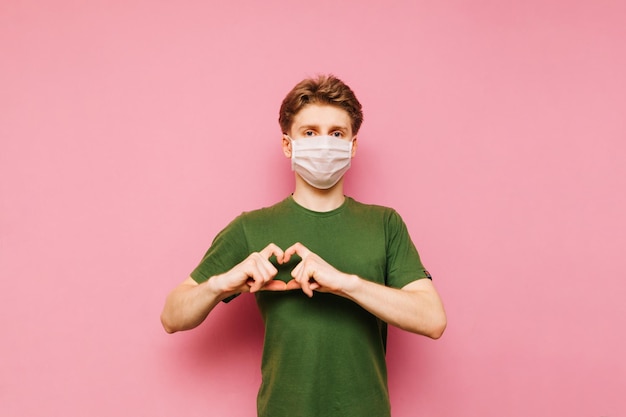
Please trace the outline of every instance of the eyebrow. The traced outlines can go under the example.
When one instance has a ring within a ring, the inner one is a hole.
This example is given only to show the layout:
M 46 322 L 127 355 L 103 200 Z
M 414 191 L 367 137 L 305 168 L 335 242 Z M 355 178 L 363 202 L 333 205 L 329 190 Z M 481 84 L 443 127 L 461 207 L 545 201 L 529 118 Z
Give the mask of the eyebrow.
M 299 130 L 320 130 L 321 125 L 305 125 L 300 127 L 299 126 Z M 350 128 L 346 126 L 341 126 L 337 125 L 339 126 L 331 126 L 329 130 L 331 131 L 335 131 L 339 130 L 340 131 L 347 132 Z

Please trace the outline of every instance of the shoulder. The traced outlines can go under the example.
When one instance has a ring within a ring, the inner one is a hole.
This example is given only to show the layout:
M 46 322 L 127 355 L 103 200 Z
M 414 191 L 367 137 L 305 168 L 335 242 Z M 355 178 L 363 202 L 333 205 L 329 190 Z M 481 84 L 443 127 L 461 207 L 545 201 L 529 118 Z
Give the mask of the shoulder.
M 358 218 L 370 225 L 378 225 L 386 230 L 386 234 L 391 236 L 399 232 L 406 231 L 407 227 L 403 219 L 396 209 L 386 206 L 374 204 L 367 204 L 351 199 L 350 204 L 351 216 Z
M 270 206 L 242 212 L 228 223 L 215 237 L 213 244 L 219 241 L 247 241 L 251 234 L 253 234 L 266 231 L 274 225 L 276 220 L 282 218 L 280 211 L 283 210 L 284 201 L 282 201 Z
M 382 217 L 382 218 L 389 219 L 393 217 L 400 217 L 396 210 L 390 207 L 374 204 L 368 204 L 360 202 L 350 197 L 347 197 L 349 201 L 349 208 L 352 212 Z
M 263 207 L 256 209 L 242 212 L 239 216 L 236 217 L 235 222 L 243 223 L 259 221 L 263 221 L 269 218 L 274 218 L 279 215 L 289 210 L 290 206 L 289 202 L 289 198 L 287 198 L 270 206 Z

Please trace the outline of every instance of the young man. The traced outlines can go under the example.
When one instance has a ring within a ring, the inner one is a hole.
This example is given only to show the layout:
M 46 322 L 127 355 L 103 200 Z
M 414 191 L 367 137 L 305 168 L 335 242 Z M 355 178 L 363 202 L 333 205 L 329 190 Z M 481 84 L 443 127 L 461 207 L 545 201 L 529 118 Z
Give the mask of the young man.
M 264 348 L 262 362 L 262 383 L 256 400 L 260 417 L 302 416 L 328 417 L 339 416 L 390 416 L 385 357 L 387 324 L 436 339 L 440 337 L 446 326 L 446 317 L 441 301 L 400 217 L 393 209 L 360 203 L 343 194 L 343 176 L 357 150 L 357 134 L 362 121 L 361 106 L 349 87 L 331 75 L 301 81 L 285 98 L 281 106 L 279 121 L 283 133 L 282 148 L 295 173 L 295 189 L 292 195 L 273 206 L 242 214 L 217 235 L 198 267 L 167 298 L 161 319 L 167 333 L 190 329 L 200 325 L 218 303 L 245 292 L 254 293 L 265 324 Z

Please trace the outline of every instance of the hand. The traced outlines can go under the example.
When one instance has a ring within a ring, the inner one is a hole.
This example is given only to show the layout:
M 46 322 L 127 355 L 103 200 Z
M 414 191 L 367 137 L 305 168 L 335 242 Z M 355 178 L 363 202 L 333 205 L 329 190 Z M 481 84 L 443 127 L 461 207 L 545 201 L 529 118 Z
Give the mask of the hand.
M 247 258 L 227 272 L 219 276 L 221 289 L 226 294 L 248 292 L 252 293 L 262 289 L 273 290 L 282 290 L 287 289 L 287 284 L 279 280 L 273 280 L 278 271 L 268 259 L 273 255 L 275 255 L 279 264 L 283 263 L 284 252 L 276 245 L 271 243 L 259 252 L 251 253 Z
M 288 262 L 293 254 L 299 255 L 302 259 L 296 266 L 291 273 L 293 280 L 286 284 L 287 287 L 295 288 L 300 287 L 307 296 L 312 297 L 314 291 L 341 293 L 351 276 L 341 272 L 329 264 L 319 256 L 311 251 L 300 243 L 296 243 L 289 248 L 285 250 L 282 259 L 283 263 Z

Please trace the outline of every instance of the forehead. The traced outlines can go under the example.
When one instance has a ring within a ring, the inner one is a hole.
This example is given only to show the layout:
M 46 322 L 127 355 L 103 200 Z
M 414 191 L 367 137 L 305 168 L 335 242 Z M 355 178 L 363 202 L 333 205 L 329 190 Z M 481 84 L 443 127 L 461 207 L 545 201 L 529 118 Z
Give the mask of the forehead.
M 334 127 L 338 128 L 351 129 L 351 124 L 352 122 L 349 113 L 345 110 L 339 107 L 331 105 L 308 104 L 299 111 L 293 118 L 292 129 L 297 129 L 304 126 L 318 126 L 324 128 Z

